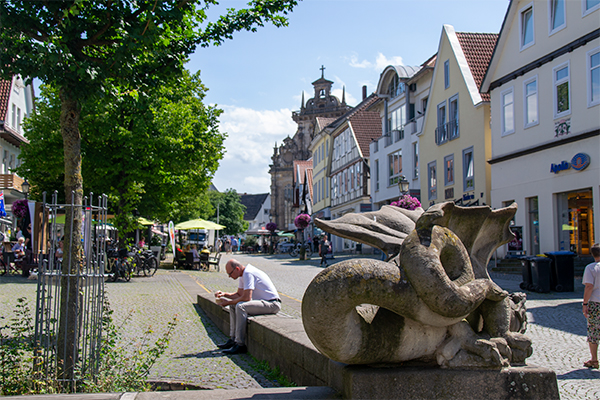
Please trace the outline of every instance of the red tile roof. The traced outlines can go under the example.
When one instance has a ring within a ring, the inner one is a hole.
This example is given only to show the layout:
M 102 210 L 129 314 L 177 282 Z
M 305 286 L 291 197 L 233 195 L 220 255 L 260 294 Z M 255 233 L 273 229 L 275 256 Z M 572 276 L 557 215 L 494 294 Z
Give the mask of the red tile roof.
M 368 158 L 370 154 L 370 150 L 369 146 L 372 139 L 380 137 L 382 134 L 382 125 L 380 113 L 372 111 L 360 111 L 350 117 L 350 123 L 355 134 L 357 141 L 362 153 L 363 157 Z
M 304 161 L 305 160 L 293 160 L 293 179 L 294 183 L 303 184 L 304 182 L 305 171 L 310 168 L 311 170 L 313 164 L 312 159 Z
M 8 105 L 12 80 L 0 80 L 0 121 L 6 121 L 6 118 L 8 110 Z
M 498 38 L 498 34 L 484 33 L 472 33 L 456 32 L 456 34 L 478 88 L 479 89 L 486 72 L 492 56 L 496 42 Z M 483 101 L 490 101 L 490 96 L 486 93 L 481 93 Z

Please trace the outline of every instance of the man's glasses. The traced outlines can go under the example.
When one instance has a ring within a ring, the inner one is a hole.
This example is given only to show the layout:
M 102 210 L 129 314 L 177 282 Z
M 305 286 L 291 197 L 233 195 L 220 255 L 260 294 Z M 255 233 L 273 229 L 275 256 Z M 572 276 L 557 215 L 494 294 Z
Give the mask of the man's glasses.
M 229 278 L 230 276 L 231 278 L 233 273 L 237 268 L 236 266 L 235 269 L 234 267 L 230 273 L 228 273 Z

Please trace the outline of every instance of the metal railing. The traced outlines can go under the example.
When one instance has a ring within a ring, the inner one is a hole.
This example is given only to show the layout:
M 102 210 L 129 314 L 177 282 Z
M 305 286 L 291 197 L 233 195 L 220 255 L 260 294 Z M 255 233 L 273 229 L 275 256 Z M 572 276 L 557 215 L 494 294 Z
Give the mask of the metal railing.
M 457 118 L 456 120 L 452 120 L 444 124 L 438 126 L 435 130 L 435 138 L 436 144 L 440 145 L 450 140 L 456 139 L 460 136 L 459 125 L 459 121 Z
M 104 290 L 105 254 L 107 231 L 106 219 L 107 215 L 107 195 L 98 196 L 98 203 L 93 205 L 93 194 L 84 198 L 83 205 L 73 204 L 57 204 L 57 192 L 53 193 L 51 203 L 46 203 L 46 193 L 43 194 L 41 239 L 37 245 L 38 271 L 35 329 L 35 339 L 37 347 L 37 372 L 42 376 L 50 376 L 56 372 L 58 383 L 74 391 L 78 381 L 84 376 L 95 377 L 98 369 L 99 355 L 101 343 L 105 291 Z M 62 238 L 67 244 L 61 260 L 55 256 L 60 241 L 57 220 L 58 211 L 72 211 L 65 214 L 71 218 L 65 218 L 65 227 L 68 223 L 73 229 L 76 212 L 82 219 L 82 239 Z M 77 247 L 77 260 L 73 259 L 68 249 Z M 50 227 L 46 233 L 44 226 Z

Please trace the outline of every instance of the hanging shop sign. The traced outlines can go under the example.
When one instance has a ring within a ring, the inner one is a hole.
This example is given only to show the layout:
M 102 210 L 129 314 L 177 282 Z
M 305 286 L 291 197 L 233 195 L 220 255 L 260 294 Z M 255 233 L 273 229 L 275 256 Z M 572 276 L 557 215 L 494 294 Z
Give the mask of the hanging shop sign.
M 578 171 L 584 170 L 590 163 L 590 156 L 585 153 L 577 153 L 571 160 L 570 162 L 566 161 L 562 161 L 561 163 L 556 164 L 552 163 L 551 166 L 550 172 L 557 174 L 561 171 L 571 169 Z

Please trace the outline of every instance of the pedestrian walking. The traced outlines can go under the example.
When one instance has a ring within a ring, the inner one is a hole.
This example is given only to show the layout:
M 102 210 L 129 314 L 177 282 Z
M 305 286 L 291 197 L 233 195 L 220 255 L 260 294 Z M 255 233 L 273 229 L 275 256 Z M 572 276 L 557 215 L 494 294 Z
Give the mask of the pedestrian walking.
M 585 286 L 583 301 L 583 313 L 587 320 L 587 339 L 591 355 L 591 359 L 584 363 L 584 367 L 599 369 L 598 352 L 598 344 L 600 340 L 600 244 L 596 243 L 591 248 L 591 253 L 595 261 L 586 266 L 582 282 Z
M 326 258 L 330 250 L 330 243 L 327 238 L 327 234 L 323 234 L 322 239 L 319 243 L 319 254 L 321 258 L 320 266 L 324 266 L 326 267 L 328 266 Z
M 226 271 L 229 277 L 235 280 L 239 279 L 238 291 L 231 293 L 226 293 L 219 291 L 215 292 L 217 303 L 223 307 L 229 306 L 230 320 L 230 339 L 225 343 L 217 345 L 227 354 L 247 353 L 246 339 L 248 315 L 277 314 L 281 308 L 281 302 L 277 290 L 266 273 L 250 264 L 245 266 L 235 259 L 231 259 L 226 265 Z

